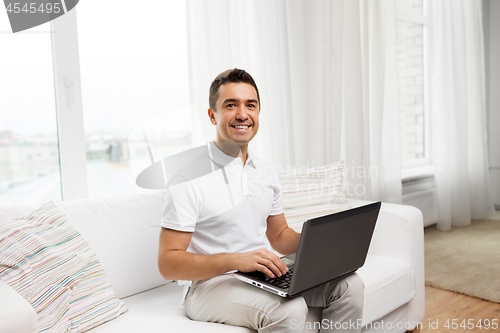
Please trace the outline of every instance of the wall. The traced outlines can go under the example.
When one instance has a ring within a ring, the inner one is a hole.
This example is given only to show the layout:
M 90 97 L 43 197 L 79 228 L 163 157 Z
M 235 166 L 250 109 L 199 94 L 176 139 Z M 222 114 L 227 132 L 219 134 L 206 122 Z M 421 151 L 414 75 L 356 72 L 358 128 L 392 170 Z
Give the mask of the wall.
M 500 89 L 500 63 L 498 59 L 500 59 L 500 1 L 496 0 L 483 0 L 483 18 L 485 45 L 486 75 L 486 105 L 487 111 L 489 154 L 490 172 L 495 205 L 497 209 L 500 209 L 500 109 L 500 94 L 498 93 Z

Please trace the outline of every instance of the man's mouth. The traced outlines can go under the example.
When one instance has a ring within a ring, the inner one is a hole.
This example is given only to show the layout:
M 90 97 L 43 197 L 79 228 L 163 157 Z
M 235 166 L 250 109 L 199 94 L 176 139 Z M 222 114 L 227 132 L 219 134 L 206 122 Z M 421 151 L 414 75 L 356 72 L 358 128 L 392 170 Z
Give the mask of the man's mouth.
M 246 129 L 250 127 L 250 125 L 230 125 L 234 128 L 239 129 Z

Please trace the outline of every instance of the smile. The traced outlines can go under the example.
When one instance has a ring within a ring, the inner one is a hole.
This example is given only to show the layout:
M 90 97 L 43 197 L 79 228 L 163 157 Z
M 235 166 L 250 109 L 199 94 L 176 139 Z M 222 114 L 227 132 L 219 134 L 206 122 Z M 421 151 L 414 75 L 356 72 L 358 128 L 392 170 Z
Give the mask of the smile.
M 232 126 L 233 128 L 240 129 L 247 129 L 251 126 L 249 125 L 235 125 L 237 126 Z

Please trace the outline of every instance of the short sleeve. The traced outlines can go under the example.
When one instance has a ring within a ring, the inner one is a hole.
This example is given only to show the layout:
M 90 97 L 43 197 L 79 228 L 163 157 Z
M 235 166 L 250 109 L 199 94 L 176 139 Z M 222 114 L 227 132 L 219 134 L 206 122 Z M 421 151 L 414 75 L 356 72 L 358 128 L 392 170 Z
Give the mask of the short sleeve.
M 279 215 L 283 213 L 284 211 L 282 204 L 282 192 L 283 194 L 281 183 L 280 185 L 279 179 L 276 173 L 274 171 L 273 176 L 272 184 L 274 193 L 272 206 L 271 211 L 269 215 Z
M 161 222 L 161 226 L 165 228 L 189 232 L 194 232 L 196 224 L 199 218 L 199 203 L 197 199 L 196 192 L 191 182 L 187 180 L 183 182 L 179 182 L 175 185 L 169 186 L 166 191 Z

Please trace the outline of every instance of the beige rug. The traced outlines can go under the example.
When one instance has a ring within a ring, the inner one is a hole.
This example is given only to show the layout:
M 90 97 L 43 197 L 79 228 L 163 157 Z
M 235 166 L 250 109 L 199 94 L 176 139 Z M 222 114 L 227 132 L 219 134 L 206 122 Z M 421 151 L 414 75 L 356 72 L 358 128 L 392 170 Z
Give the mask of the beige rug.
M 449 232 L 438 231 L 435 226 L 425 228 L 425 276 L 426 284 L 432 286 L 461 293 L 494 302 L 500 303 L 500 217 L 498 213 L 493 219 L 473 221 L 472 225 L 464 227 L 455 227 Z

